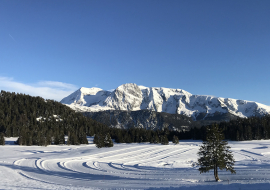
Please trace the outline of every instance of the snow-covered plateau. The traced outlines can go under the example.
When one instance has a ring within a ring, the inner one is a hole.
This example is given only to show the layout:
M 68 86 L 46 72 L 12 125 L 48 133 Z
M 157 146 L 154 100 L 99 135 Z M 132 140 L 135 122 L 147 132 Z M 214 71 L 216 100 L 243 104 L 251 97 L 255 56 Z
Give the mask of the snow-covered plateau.
M 115 143 L 114 147 L 98 149 L 92 142 L 92 137 L 89 137 L 89 144 L 77 146 L 57 145 L 51 145 L 46 147 L 36 146 L 22 146 L 14 145 L 13 142 L 17 138 L 6 138 L 6 146 L 0 146 L 0 189 L 160 189 L 209 190 L 219 189 L 220 190 L 237 190 L 241 189 L 250 190 L 269 189 L 270 185 L 270 140 L 242 141 L 240 142 L 228 141 L 236 161 L 235 166 L 236 174 L 231 174 L 225 171 L 219 171 L 220 182 L 215 182 L 213 172 L 200 174 L 197 167 L 193 167 L 191 164 L 197 161 L 197 153 L 202 141 L 182 141 L 177 145 L 172 144 L 166 145 L 144 143 L 122 144 Z
M 186 91 L 181 89 L 161 88 L 139 86 L 133 83 L 127 83 L 129 84 L 124 84 L 112 91 L 108 91 L 97 88 L 86 88 L 82 87 L 70 95 L 61 100 L 61 103 L 68 105 L 73 109 L 80 112 L 96 112 L 108 110 L 122 110 L 126 111 L 149 110 L 160 112 L 164 112 L 172 114 L 182 114 L 191 117 L 195 120 L 202 117 L 207 117 L 218 114 L 224 114 L 228 113 L 243 118 L 253 116 L 261 116 L 270 113 L 270 107 L 256 102 L 226 98 L 202 95 L 193 95 Z

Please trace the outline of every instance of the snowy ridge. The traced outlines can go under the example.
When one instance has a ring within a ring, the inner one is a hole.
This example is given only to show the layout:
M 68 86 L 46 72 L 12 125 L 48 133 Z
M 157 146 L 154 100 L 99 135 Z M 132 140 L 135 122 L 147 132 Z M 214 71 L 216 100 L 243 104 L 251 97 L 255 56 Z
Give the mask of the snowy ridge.
M 120 86 L 113 91 L 106 91 L 99 88 L 81 88 L 62 100 L 61 103 L 66 104 L 76 111 L 85 112 L 95 112 L 109 110 L 117 110 L 134 111 L 147 109 L 158 112 L 164 112 L 172 114 L 182 114 L 195 119 L 200 115 L 210 116 L 219 113 L 219 114 L 230 113 L 236 116 L 242 117 L 261 116 L 270 113 L 270 107 L 259 103 L 250 101 L 216 97 L 212 96 L 194 95 L 184 90 L 159 87 L 149 87 L 139 86 L 133 83 L 128 83 Z

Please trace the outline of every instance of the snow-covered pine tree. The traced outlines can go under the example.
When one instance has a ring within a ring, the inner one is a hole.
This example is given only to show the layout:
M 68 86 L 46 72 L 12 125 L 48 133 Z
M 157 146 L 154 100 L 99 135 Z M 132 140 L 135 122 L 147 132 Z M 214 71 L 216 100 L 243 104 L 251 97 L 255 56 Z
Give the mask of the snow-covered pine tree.
M 203 142 L 203 144 L 200 148 L 198 154 L 199 157 L 197 165 L 201 166 L 200 167 L 199 169 L 200 173 L 204 173 L 208 172 L 213 169 L 214 171 L 215 180 L 217 181 L 219 180 L 218 173 L 218 169 L 222 170 L 224 169 L 228 170 L 232 173 L 236 173 L 233 166 L 235 161 L 234 160 L 232 152 L 230 150 L 230 146 L 228 146 L 228 142 L 224 141 L 224 137 L 223 132 L 219 127 L 217 124 L 216 125 L 212 125 L 212 127 L 208 128 L 207 129 L 206 141 Z
M 113 147 L 113 142 L 109 133 L 107 133 L 104 137 L 104 147 Z
M 173 141 L 171 141 L 175 144 L 179 144 L 179 140 L 177 136 L 175 134 L 173 137 Z
M 4 133 L 0 133 L 0 145 L 5 145 L 5 140 Z

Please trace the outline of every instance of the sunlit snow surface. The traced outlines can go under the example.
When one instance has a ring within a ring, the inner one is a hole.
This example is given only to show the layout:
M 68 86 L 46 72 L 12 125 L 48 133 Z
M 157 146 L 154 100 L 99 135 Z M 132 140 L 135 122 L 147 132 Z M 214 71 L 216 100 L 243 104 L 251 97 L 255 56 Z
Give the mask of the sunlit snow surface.
M 180 189 L 219 189 L 270 189 L 270 140 L 235 142 L 229 142 L 233 152 L 236 162 L 235 168 L 237 173 L 233 175 L 225 171 L 219 171 L 219 176 L 222 181 L 218 182 L 214 181 L 213 171 L 205 174 L 200 174 L 197 167 L 192 167 L 192 163 L 197 160 L 197 154 L 201 141 L 180 141 L 180 145 L 158 145 L 146 143 L 120 144 L 116 144 L 111 148 L 107 148 L 97 149 L 92 143 L 92 138 L 89 138 L 90 145 L 72 146 L 63 145 L 61 146 L 52 145 L 47 147 L 13 145 L 14 138 L 6 138 L 6 146 L 0 146 L 0 189 Z

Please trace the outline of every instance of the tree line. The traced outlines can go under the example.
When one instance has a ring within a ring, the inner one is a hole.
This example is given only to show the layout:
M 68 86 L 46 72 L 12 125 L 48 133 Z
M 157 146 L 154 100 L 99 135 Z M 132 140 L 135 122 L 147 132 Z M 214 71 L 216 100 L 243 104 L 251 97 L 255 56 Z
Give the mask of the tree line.
M 269 139 L 270 135 L 270 115 L 264 115 L 266 116 L 259 117 L 255 117 L 255 116 L 247 118 L 238 118 L 234 120 L 232 120 L 228 122 L 222 122 L 218 124 L 220 129 L 222 129 L 224 133 L 225 139 L 230 140 L 236 141 L 253 140 Z M 206 130 L 208 126 L 204 126 L 200 128 L 193 128 L 189 131 L 189 135 L 191 139 L 198 139 L 205 140 L 206 138 Z
M 20 145 L 33 145 L 46 146 L 52 144 L 65 144 L 65 136 L 68 135 L 67 144 L 71 145 L 88 144 L 86 136 L 92 136 L 105 128 L 108 129 L 106 125 L 102 124 L 84 116 L 80 113 L 76 112 L 67 106 L 53 100 L 46 100 L 40 97 L 33 97 L 28 95 L 6 92 L 2 90 L 0 94 L 0 133 L 7 137 L 19 137 L 16 143 Z
M 71 145 L 87 144 L 88 142 L 86 136 L 94 136 L 95 134 L 103 136 L 108 136 L 108 135 L 118 143 L 135 143 L 146 142 L 166 144 L 174 139 L 182 139 L 186 137 L 185 133 L 174 132 L 167 129 L 154 131 L 141 128 L 131 128 L 126 130 L 115 128 L 111 128 L 104 124 L 100 123 L 73 110 L 67 106 L 53 100 L 46 100 L 40 97 L 32 97 L 32 96 L 19 93 L 11 93 L 2 90 L 0 94 L 0 135 L 7 137 L 19 137 L 16 143 L 20 145 L 33 145 L 46 146 L 52 144 L 65 144 L 65 136 L 68 136 L 66 144 Z
M 162 143 L 162 140 L 164 137 L 173 142 L 174 136 L 181 140 L 187 139 L 202 140 L 206 140 L 207 132 L 207 128 L 212 125 L 206 125 L 208 126 L 197 127 L 193 127 L 188 131 L 171 131 L 166 128 L 162 130 L 146 130 L 141 128 L 119 129 L 114 129 L 111 134 L 116 141 L 120 143 L 145 142 L 158 143 Z M 261 117 L 238 118 L 234 120 L 227 122 L 221 122 L 217 124 L 224 134 L 224 138 L 228 140 L 238 141 L 251 140 L 270 139 L 270 115 L 266 115 Z

